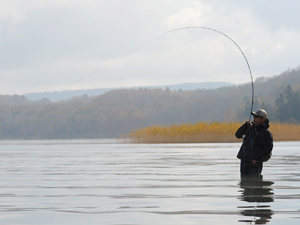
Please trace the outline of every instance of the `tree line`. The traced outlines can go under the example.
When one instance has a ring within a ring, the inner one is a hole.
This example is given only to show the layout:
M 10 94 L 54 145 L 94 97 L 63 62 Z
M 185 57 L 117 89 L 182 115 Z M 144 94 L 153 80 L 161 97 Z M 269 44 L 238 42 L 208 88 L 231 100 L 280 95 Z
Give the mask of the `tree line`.
M 179 91 L 172 91 L 168 89 L 148 89 L 144 88 L 132 90 L 114 90 L 95 97 L 81 96 L 68 101 L 52 102 L 46 99 L 39 101 L 30 101 L 23 96 L 0 96 L 0 139 L 54 139 L 87 138 L 114 138 L 146 126 L 179 124 L 186 123 L 195 123 L 201 121 L 244 121 L 249 119 L 251 99 L 251 83 L 230 87 L 225 87 L 209 90 Z M 300 123 L 300 88 L 300 70 L 292 70 L 268 79 L 262 78 L 256 80 L 254 84 L 255 90 L 254 109 L 263 108 L 267 110 L 271 121 L 278 121 L 288 123 Z

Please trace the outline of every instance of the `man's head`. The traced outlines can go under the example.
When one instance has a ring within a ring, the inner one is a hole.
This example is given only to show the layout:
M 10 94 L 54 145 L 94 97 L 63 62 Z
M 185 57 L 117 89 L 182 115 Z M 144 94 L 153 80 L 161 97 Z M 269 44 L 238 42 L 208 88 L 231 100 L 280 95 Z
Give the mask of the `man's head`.
M 253 121 L 254 125 L 259 125 L 265 122 L 266 121 L 268 121 L 268 116 L 266 111 L 262 109 L 260 109 L 256 110 L 257 111 L 251 113 L 253 116 Z

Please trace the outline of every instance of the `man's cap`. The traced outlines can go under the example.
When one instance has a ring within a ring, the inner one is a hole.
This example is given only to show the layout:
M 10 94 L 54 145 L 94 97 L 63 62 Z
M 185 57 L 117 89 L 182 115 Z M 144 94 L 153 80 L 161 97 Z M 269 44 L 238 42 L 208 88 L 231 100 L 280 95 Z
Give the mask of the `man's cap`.
M 262 109 L 257 109 L 259 110 L 255 110 L 257 111 L 255 112 L 250 113 L 255 116 L 262 117 L 266 119 L 268 119 L 268 116 L 266 111 Z

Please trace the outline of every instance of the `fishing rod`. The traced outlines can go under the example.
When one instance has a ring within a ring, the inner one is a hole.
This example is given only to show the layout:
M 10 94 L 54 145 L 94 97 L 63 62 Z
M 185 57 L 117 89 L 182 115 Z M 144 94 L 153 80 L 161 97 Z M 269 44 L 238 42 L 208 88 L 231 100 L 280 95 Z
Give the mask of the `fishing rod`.
M 186 26 L 188 27 L 184 27 L 173 29 L 161 34 L 130 51 L 114 59 L 113 59 L 99 68 L 83 77 L 84 78 L 79 79 L 76 83 L 82 80 L 83 80 L 99 71 L 105 67 L 120 60 L 125 57 L 148 45 L 153 42 L 157 40 L 170 33 L 189 29 L 202 29 L 212 31 L 222 35 L 229 39 L 239 50 L 243 56 L 247 65 L 249 72 L 251 80 L 251 90 L 252 94 L 251 99 L 251 105 L 250 109 L 249 122 L 250 122 L 252 114 L 254 101 L 254 86 L 252 72 L 250 66 L 250 65 L 246 56 L 238 44 L 230 37 L 226 34 L 216 29 L 208 27 L 200 26 Z
M 250 65 L 246 56 L 238 44 L 230 37 L 224 33 L 220 31 L 213 28 L 201 26 L 190 26 L 186 27 L 183 27 L 170 30 L 165 33 L 166 34 L 173 32 L 180 31 L 178 30 L 193 29 L 203 29 L 212 31 L 220 34 L 224 36 L 230 40 L 239 50 L 243 56 L 247 65 L 250 74 L 251 82 L 251 88 L 252 92 L 251 103 L 249 119 L 249 123 L 250 122 L 252 114 L 254 101 L 254 86 L 252 72 L 250 66 Z
M 184 27 L 173 29 L 161 34 L 150 40 L 122 55 L 111 60 L 95 70 L 87 74 L 71 84 L 66 87 L 68 88 L 78 83 L 83 80 L 84 80 L 100 71 L 102 69 L 116 62 L 117 62 L 131 54 L 144 47 L 157 40 L 170 33 L 171 33 L 183 30 L 192 29 L 203 29 L 212 31 L 222 35 L 229 39 L 239 50 L 242 54 L 245 60 L 250 74 L 251 80 L 252 94 L 252 98 L 250 111 L 249 122 L 250 122 L 251 117 L 253 108 L 254 98 L 254 88 L 252 72 L 248 61 L 245 54 L 244 53 L 238 44 L 230 37 L 224 33 L 220 31 L 213 28 L 201 26 L 187 26 L 189 27 Z M 37 105 L 29 107 L 28 108 L 10 117 L 0 124 L 0 128 L 1 127 L 3 126 L 16 117 L 24 113 L 40 106 L 41 105 Z

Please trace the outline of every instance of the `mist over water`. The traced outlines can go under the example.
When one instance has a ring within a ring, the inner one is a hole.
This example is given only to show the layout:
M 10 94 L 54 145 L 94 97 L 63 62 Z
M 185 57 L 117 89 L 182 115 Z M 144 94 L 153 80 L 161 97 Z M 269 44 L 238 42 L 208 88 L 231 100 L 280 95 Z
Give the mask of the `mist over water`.
M 241 143 L 219 144 L 129 144 L 119 143 L 109 140 L 77 140 L 73 141 L 48 141 L 0 142 L 0 224 L 119 224 L 224 224 L 300 224 L 300 153 L 299 148 L 300 142 L 278 142 L 274 144 L 273 156 L 270 161 L 264 164 L 263 177 L 247 179 L 241 179 L 239 173 L 239 161 L 236 156 Z

